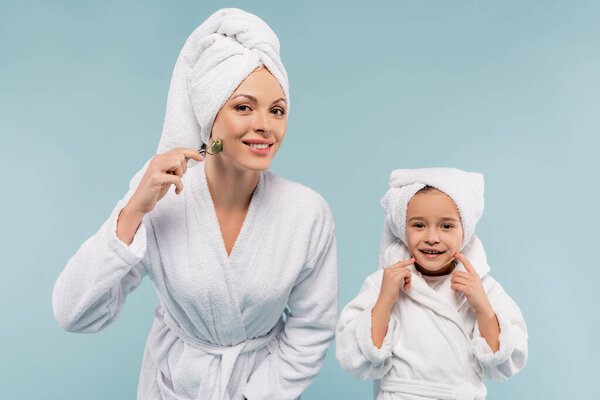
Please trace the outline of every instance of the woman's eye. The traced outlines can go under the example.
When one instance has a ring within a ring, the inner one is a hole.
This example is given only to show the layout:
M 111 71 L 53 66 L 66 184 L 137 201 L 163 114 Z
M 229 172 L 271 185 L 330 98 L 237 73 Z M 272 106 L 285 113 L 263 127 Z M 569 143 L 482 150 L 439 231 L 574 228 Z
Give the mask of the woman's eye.
M 274 108 L 276 109 L 271 110 L 272 113 L 276 115 L 280 116 L 285 114 L 285 111 L 283 109 L 279 108 Z
M 238 105 L 237 107 L 236 105 L 236 110 L 242 112 L 246 112 L 250 111 L 250 107 L 246 105 Z

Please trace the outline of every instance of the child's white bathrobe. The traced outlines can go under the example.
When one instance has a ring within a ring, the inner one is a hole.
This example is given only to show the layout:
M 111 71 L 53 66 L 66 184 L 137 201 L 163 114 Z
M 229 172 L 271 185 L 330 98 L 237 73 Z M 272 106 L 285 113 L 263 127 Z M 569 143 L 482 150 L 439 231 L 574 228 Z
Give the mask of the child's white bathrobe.
M 358 378 L 375 380 L 374 395 L 377 400 L 409 399 L 413 400 L 434 399 L 480 400 L 485 398 L 486 392 L 482 379 L 504 380 L 518 372 L 525 365 L 527 358 L 527 332 L 525 323 L 519 308 L 498 283 L 488 274 L 489 270 L 483 246 L 474 235 L 462 251 L 478 273 L 500 325 L 500 348 L 495 354 L 480 334 L 475 315 L 462 293 L 453 291 L 450 287 L 450 275 L 436 291 L 430 287 L 413 265 L 409 266 L 412 276 L 410 289 L 406 291 L 402 288 L 397 302 L 393 307 L 387 332 L 380 350 L 373 345 L 371 334 L 371 311 L 377 300 L 381 286 L 383 268 L 367 277 L 358 295 L 342 310 L 336 332 L 336 356 L 342 367 Z M 397 261 L 410 259 L 409 251 L 398 241 L 382 255 L 384 265 L 391 265 Z M 464 267 L 459 263 L 456 268 L 465 271 Z
M 138 389 L 138 399 L 240 399 L 244 396 L 251 400 L 298 398 L 317 374 L 334 334 L 337 314 L 337 257 L 332 214 L 323 198 L 310 189 L 267 172 L 261 172 L 243 227 L 228 258 L 207 184 L 203 162 L 189 169 L 182 179 L 185 188 L 180 195 L 174 195 L 174 187 L 144 218 L 130 246 L 119 240 L 115 233 L 118 214 L 135 190 L 147 165 L 132 179 L 129 192 L 117 205 L 110 216 L 97 233 L 85 242 L 71 259 L 57 281 L 53 293 L 54 314 L 62 327 L 73 332 L 96 332 L 116 320 L 127 295 L 148 275 L 156 288 L 160 301 L 146 345 Z M 282 316 L 287 305 L 290 312 L 284 324 Z

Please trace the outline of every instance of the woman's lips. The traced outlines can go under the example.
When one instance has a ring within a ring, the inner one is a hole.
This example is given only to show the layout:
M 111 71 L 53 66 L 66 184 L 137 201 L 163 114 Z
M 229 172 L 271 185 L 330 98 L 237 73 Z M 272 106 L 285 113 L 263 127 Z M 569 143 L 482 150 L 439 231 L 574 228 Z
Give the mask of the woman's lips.
M 273 144 L 274 143 L 269 143 L 254 141 L 250 141 L 246 142 L 243 142 L 246 147 L 252 152 L 255 154 L 261 155 L 265 155 L 269 153 Z

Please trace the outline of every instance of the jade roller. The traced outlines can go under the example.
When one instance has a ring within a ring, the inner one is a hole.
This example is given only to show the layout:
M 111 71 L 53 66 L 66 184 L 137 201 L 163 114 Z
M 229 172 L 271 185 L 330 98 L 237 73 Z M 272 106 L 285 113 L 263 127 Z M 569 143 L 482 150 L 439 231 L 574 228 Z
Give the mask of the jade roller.
M 206 144 L 203 143 L 201 147 L 198 151 L 204 158 L 207 154 L 211 155 L 214 155 L 222 151 L 223 147 L 222 142 L 221 140 L 214 140 L 210 145 L 210 152 Z M 190 160 L 188 159 L 190 158 L 186 157 L 186 161 Z
M 221 140 L 214 140 L 210 145 L 210 151 L 208 151 L 206 144 L 202 145 L 200 150 L 199 151 L 201 155 L 205 156 L 206 154 L 213 155 L 214 155 L 222 151 L 223 147 L 222 142 Z

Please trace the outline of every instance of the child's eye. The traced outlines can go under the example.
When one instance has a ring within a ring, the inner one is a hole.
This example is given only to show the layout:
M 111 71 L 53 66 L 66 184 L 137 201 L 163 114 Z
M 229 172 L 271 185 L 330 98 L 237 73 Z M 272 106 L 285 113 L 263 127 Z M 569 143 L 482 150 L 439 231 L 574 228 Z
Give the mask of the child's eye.
M 417 223 L 413 224 L 413 227 L 419 228 L 423 228 L 424 226 L 424 224 L 420 223 Z
M 450 229 L 454 227 L 450 224 L 443 224 L 442 227 L 444 229 Z
M 251 110 L 249 106 L 245 105 L 239 105 L 235 107 L 236 110 L 242 112 L 247 112 Z

